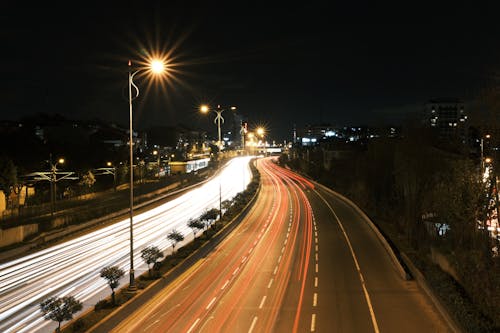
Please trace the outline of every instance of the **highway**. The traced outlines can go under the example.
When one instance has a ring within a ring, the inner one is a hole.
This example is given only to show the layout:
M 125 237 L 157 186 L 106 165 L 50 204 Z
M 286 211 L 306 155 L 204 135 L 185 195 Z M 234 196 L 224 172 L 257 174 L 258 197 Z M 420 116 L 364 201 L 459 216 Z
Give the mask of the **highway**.
M 408 281 L 403 278 L 400 269 L 369 225 L 366 216 L 350 202 L 333 192 L 277 165 L 269 158 L 258 160 L 257 165 L 261 175 L 261 187 L 255 204 L 238 226 L 212 253 L 199 261 L 149 301 L 119 323 L 112 332 L 249 332 L 451 332 L 430 301 L 414 281 Z
M 55 322 L 44 320 L 39 309 L 39 302 L 51 296 L 60 297 L 70 295 L 83 302 L 84 306 L 83 311 L 94 305 L 97 301 L 110 295 L 110 290 L 105 280 L 98 275 L 101 268 L 110 265 L 117 265 L 127 273 L 121 281 L 121 285 L 128 284 L 128 273 L 130 265 L 130 221 L 128 217 L 122 221 L 87 234 L 61 243 L 21 258 L 0 264 L 0 332 L 51 332 L 58 326 Z M 172 249 L 171 242 L 166 237 L 171 230 L 175 229 L 184 235 L 185 240 L 176 245 L 176 249 L 193 240 L 192 230 L 186 226 L 189 219 L 199 217 L 206 209 L 219 208 L 219 200 L 231 199 L 238 193 L 244 190 L 251 180 L 249 162 L 252 156 L 246 156 L 231 159 L 216 176 L 194 189 L 148 211 L 134 216 L 134 266 L 137 277 L 148 269 L 141 257 L 141 251 L 145 246 L 156 245 L 167 255 Z

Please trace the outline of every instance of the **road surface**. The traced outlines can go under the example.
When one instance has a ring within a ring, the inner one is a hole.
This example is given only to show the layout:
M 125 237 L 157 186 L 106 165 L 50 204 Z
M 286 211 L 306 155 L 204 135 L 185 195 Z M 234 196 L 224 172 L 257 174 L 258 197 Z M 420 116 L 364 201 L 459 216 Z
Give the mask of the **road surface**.
M 262 185 L 255 204 L 243 221 L 211 254 L 199 261 L 166 288 L 117 325 L 112 332 L 353 332 L 450 332 L 430 301 L 414 282 L 403 279 L 400 269 L 370 227 L 366 218 L 357 208 L 334 193 L 276 165 L 270 157 L 258 161 Z
M 39 308 L 40 301 L 52 296 L 60 297 L 70 295 L 83 302 L 85 310 L 95 305 L 96 302 L 109 296 L 111 291 L 99 273 L 102 268 L 109 265 L 116 265 L 123 269 L 126 273 L 120 283 L 127 284 L 130 265 L 130 220 L 128 218 L 112 225 L 15 260 L 0 264 L 0 332 L 50 332 L 57 326 L 55 322 L 44 320 Z M 148 268 L 141 258 L 141 251 L 145 246 L 155 245 L 167 255 L 172 249 L 171 242 L 165 236 L 174 228 L 185 236 L 185 240 L 177 245 L 177 249 L 193 239 L 193 233 L 186 223 L 192 218 L 197 218 L 207 209 L 218 208 L 221 200 L 231 199 L 238 193 L 244 190 L 251 180 L 251 172 L 249 166 L 250 156 L 233 158 L 214 178 L 194 189 L 146 212 L 136 215 L 133 220 L 134 226 L 134 265 L 136 278 Z

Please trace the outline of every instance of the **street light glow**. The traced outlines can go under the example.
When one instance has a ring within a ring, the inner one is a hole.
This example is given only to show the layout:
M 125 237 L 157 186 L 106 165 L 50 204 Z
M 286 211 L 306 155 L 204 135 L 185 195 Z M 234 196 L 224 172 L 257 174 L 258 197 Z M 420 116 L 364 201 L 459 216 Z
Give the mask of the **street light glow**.
M 152 60 L 150 64 L 150 68 L 153 73 L 158 74 L 163 73 L 165 70 L 165 65 L 163 61 L 159 60 Z
M 201 105 L 200 107 L 200 111 L 203 113 L 207 113 L 209 110 L 208 106 L 206 105 Z

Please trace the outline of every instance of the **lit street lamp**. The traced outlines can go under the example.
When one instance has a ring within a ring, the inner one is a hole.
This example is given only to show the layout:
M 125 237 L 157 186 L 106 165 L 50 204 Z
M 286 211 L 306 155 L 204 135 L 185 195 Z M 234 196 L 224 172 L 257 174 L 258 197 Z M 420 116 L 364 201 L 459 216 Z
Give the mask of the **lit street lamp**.
M 257 133 L 260 137 L 261 137 L 263 145 L 263 152 L 264 156 L 266 155 L 266 151 L 265 134 L 265 129 L 262 127 L 260 127 L 256 129 Z
M 214 111 L 217 115 L 215 119 L 214 118 L 214 123 L 216 123 L 218 127 L 218 142 L 217 144 L 219 149 L 220 152 L 222 148 L 221 139 L 221 120 L 223 124 L 224 123 L 224 119 L 222 116 L 222 112 L 226 109 L 222 108 L 219 104 L 215 110 L 211 110 Z M 203 113 L 208 113 L 210 110 L 208 106 L 206 105 L 202 105 L 199 110 Z M 232 106 L 231 105 L 230 110 L 236 110 L 236 106 Z
M 147 67 L 138 69 L 132 72 L 132 64 L 130 59 L 128 63 L 129 68 L 128 75 L 129 107 L 129 142 L 130 164 L 130 276 L 129 291 L 136 291 L 133 255 L 133 184 L 133 111 L 132 100 L 139 96 L 139 88 L 134 84 L 133 79 L 139 72 L 147 70 L 155 74 L 159 74 L 165 72 L 165 64 L 160 60 L 152 60 Z M 134 87 L 135 92 L 135 96 L 132 95 L 132 87 Z
M 52 163 L 52 156 L 50 153 L 49 162 L 51 169 L 50 187 L 51 201 L 51 215 L 53 215 L 55 210 L 56 191 L 57 173 L 57 165 L 60 164 L 64 164 L 65 161 L 64 158 L 59 158 L 56 163 Z

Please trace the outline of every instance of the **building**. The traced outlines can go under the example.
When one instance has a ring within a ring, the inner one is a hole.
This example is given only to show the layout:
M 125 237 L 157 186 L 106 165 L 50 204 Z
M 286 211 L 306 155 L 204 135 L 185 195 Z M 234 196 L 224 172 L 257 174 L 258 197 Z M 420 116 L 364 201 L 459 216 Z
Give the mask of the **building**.
M 468 118 L 465 111 L 464 103 L 457 99 L 434 99 L 429 101 L 425 104 L 424 119 L 423 118 L 424 124 L 433 130 L 440 141 L 458 141 L 463 144 L 467 144 L 468 132 L 467 134 L 468 122 L 467 123 Z

